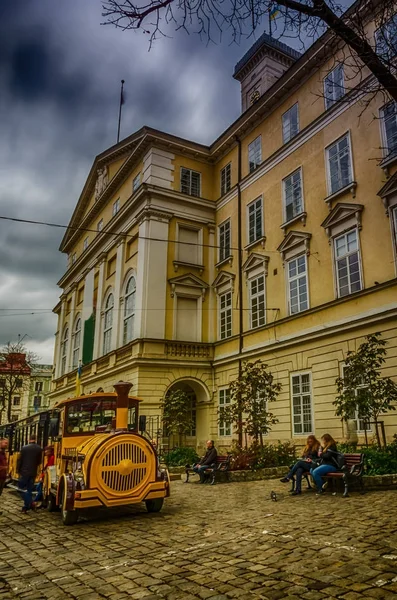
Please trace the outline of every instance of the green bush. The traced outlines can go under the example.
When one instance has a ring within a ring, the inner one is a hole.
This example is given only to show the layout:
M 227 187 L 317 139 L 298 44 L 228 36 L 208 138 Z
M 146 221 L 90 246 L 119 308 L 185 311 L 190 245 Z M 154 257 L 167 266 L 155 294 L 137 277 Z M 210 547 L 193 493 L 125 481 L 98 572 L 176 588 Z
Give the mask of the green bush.
M 281 466 L 288 466 L 296 461 L 296 447 L 290 442 L 279 442 L 276 444 L 266 444 L 263 446 L 253 444 L 248 448 L 240 448 L 236 446 L 232 449 L 233 461 L 233 470 L 242 470 L 250 469 L 254 470 L 266 468 L 271 468 Z
M 164 461 L 167 466 L 184 466 L 187 464 L 191 465 L 199 461 L 199 458 L 194 448 L 188 447 L 180 447 L 172 450 L 167 453 L 162 457 Z
M 392 443 L 388 444 L 385 448 L 380 448 L 376 445 L 372 445 L 368 447 L 363 447 L 359 448 L 346 444 L 338 444 L 338 448 L 342 453 L 359 452 L 365 454 L 365 471 L 367 475 L 384 475 L 397 473 L 397 436 L 395 435 Z

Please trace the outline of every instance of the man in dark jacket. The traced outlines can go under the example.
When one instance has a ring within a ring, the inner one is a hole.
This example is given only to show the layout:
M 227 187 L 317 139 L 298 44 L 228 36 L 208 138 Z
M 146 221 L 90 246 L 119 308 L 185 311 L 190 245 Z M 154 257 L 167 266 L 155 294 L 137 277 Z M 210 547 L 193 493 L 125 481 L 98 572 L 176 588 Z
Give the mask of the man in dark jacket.
M 31 435 L 28 444 L 22 447 L 20 455 L 18 459 L 17 469 L 20 477 L 19 484 L 19 489 L 24 490 L 23 497 L 25 502 L 21 512 L 25 513 L 32 508 L 34 508 L 34 504 L 32 502 L 32 494 L 36 477 L 37 475 L 38 468 L 42 461 L 42 449 L 36 442 L 36 436 Z
M 217 457 L 217 451 L 214 445 L 214 440 L 210 440 L 205 443 L 207 448 L 206 453 L 199 463 L 198 463 L 193 466 L 193 471 L 200 475 L 200 483 L 204 483 L 204 471 L 212 464 L 216 463 Z

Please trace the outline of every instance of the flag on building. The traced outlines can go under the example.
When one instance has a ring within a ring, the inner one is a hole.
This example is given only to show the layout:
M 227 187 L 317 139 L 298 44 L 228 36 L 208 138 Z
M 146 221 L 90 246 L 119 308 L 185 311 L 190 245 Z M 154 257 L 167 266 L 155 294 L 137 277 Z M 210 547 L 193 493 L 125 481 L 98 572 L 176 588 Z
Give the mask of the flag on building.
M 280 11 L 278 5 L 276 4 L 273 9 L 270 10 L 270 15 L 269 15 L 271 20 L 274 20 L 279 13 Z
M 80 364 L 77 370 L 76 377 L 76 394 L 75 392 L 76 397 L 80 396 L 81 388 L 81 381 L 82 365 Z

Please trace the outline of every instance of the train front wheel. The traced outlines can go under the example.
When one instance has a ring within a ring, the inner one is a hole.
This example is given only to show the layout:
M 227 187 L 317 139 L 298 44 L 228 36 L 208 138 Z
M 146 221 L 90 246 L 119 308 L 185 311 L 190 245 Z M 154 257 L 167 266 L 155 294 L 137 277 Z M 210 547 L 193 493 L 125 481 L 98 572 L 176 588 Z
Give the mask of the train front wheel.
M 76 510 L 69 510 L 65 508 L 66 506 L 66 487 L 64 487 L 62 500 L 61 511 L 62 523 L 67 526 L 69 526 L 73 525 L 77 522 L 78 518 L 78 511 Z
M 157 499 L 146 500 L 145 502 L 147 510 L 150 513 L 160 512 L 162 508 L 164 500 L 163 498 L 155 498 Z

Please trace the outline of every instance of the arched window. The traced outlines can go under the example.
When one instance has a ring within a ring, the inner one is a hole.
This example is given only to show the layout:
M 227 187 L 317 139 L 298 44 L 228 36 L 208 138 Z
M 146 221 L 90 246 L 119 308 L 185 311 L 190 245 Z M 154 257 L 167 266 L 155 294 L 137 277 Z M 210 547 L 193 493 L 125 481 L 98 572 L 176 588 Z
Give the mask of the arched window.
M 113 318 L 113 313 L 114 301 L 113 294 L 109 294 L 106 302 L 104 314 L 104 323 L 103 346 L 103 355 L 107 354 L 111 349 L 111 341 Z
M 73 334 L 73 348 L 72 367 L 73 369 L 78 367 L 79 355 L 80 350 L 81 332 L 81 318 L 79 317 L 76 321 Z
M 134 335 L 135 306 L 136 286 L 135 277 L 131 276 L 128 281 L 126 288 L 125 297 L 124 315 L 123 334 L 123 344 L 126 344 L 132 340 Z
M 64 375 L 66 373 L 67 361 L 68 342 L 69 336 L 69 331 L 67 327 L 64 330 L 64 332 L 61 343 L 61 370 L 60 375 Z

